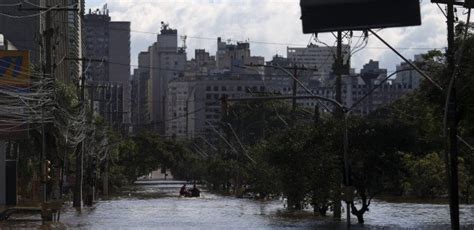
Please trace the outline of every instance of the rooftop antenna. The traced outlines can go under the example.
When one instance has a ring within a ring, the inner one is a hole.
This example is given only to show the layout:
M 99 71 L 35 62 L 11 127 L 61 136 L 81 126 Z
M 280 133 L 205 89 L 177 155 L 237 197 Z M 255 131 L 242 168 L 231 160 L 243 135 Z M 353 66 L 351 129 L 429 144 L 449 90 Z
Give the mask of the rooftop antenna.
M 162 25 L 161 29 L 163 30 L 167 30 L 169 26 L 169 24 L 164 22 L 165 21 L 161 21 L 161 27 Z
M 185 50 L 187 49 L 186 40 L 187 42 L 187 35 L 184 35 L 179 37 L 182 39 L 183 44 L 182 49 Z

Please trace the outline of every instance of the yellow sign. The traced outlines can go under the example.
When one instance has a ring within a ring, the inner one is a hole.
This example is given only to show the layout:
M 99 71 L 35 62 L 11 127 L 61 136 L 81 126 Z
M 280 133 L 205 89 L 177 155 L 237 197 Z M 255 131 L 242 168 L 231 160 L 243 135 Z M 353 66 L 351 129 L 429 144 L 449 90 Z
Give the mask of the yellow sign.
M 29 51 L 0 51 L 0 86 L 4 86 L 6 85 L 11 86 L 24 87 L 29 85 L 30 79 L 30 74 Z

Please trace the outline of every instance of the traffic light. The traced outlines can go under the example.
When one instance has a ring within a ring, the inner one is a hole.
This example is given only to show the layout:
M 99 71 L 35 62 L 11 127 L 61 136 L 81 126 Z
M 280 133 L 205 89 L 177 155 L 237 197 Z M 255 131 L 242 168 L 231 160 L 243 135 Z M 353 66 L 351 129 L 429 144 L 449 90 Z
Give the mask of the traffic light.
M 43 165 L 43 170 L 44 170 L 43 174 L 44 178 L 44 182 L 47 182 L 51 180 L 52 178 L 52 164 L 50 160 L 44 160 Z

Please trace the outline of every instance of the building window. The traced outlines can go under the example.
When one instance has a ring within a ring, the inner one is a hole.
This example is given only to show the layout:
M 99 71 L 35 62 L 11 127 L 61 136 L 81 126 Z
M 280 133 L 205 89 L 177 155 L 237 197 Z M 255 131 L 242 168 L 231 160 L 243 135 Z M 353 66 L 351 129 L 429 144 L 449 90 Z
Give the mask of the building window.
M 241 86 L 237 86 L 237 91 L 242 91 L 242 87 Z

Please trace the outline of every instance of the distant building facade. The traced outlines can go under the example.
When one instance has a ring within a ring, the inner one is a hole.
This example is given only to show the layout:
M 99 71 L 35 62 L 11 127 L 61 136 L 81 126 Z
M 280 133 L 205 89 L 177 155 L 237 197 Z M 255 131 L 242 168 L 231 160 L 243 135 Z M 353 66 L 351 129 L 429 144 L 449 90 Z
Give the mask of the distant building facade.
M 397 78 L 387 79 L 387 70 L 379 68 L 379 62 L 371 60 L 361 68 L 360 74 L 354 74 L 344 75 L 342 79 L 342 99 L 343 105 L 347 108 L 355 107 L 352 110 L 352 114 L 362 116 L 366 115 L 382 107 L 392 103 L 414 90 L 414 88 L 408 86 L 408 84 L 402 84 Z M 317 81 L 313 81 L 309 87 L 312 93 L 319 96 L 335 99 L 335 87 L 334 83 L 335 76 L 331 76 L 332 81 L 328 83 L 324 83 Z M 319 110 L 323 112 L 330 112 L 334 110 L 334 106 L 331 102 L 318 101 L 311 99 L 299 100 L 299 105 L 304 107 L 313 108 L 318 105 Z M 308 93 L 299 88 L 298 95 L 308 95 Z
M 409 88 L 416 89 L 420 87 L 421 79 L 422 81 L 422 76 L 408 64 L 405 62 L 403 62 L 396 66 L 397 75 L 396 82 L 406 86 Z M 415 63 L 424 61 L 423 55 L 415 55 L 414 59 Z
M 188 78 L 177 79 L 169 83 L 170 89 L 168 94 L 169 102 L 167 129 L 166 136 L 182 138 L 196 138 L 200 136 L 212 141 L 213 142 L 217 141 L 217 135 L 222 117 L 222 112 L 221 98 L 225 96 L 231 98 L 249 97 L 253 93 L 264 92 L 266 89 L 260 75 L 257 75 L 224 73 L 224 74 L 201 75 Z
M 311 44 L 306 47 L 287 47 L 287 57 L 291 64 L 301 67 L 313 68 L 317 69 L 316 74 L 317 78 L 327 78 L 333 71 L 333 66 L 335 59 L 337 51 L 337 47 L 333 47 L 319 46 Z M 344 58 L 345 64 L 350 63 L 349 57 L 351 51 L 349 45 L 342 45 L 342 54 Z
M 264 57 L 255 56 L 251 56 L 250 45 L 248 42 L 239 42 L 236 44 L 224 43 L 220 37 L 217 40 L 216 65 L 217 69 L 223 72 L 228 71 L 235 73 L 251 73 L 254 71 L 244 68 L 249 65 L 256 65 L 256 66 L 265 64 Z M 259 67 L 253 67 L 259 70 L 257 71 L 263 72 L 263 67 Z
M 169 88 L 168 83 L 177 78 L 184 72 L 186 64 L 186 53 L 184 49 L 178 47 L 178 31 L 170 28 L 167 24 L 163 23 L 160 33 L 157 37 L 157 42 L 150 46 L 148 51 L 150 56 L 150 63 L 149 68 L 150 70 L 148 82 L 148 104 L 147 109 L 149 113 L 152 130 L 164 135 L 166 130 L 167 110 L 167 96 Z
M 148 84 L 150 76 L 150 52 L 141 52 L 138 56 L 138 68 L 134 70 L 131 82 L 131 113 L 133 134 L 137 134 L 141 131 L 150 130 L 150 124 L 151 120 L 150 118 L 150 114 L 148 110 L 148 100 L 149 102 L 148 94 L 149 86 Z
M 118 129 L 127 130 L 131 115 L 129 98 L 131 98 L 130 91 L 130 22 L 112 22 L 107 9 L 105 5 L 102 10 L 93 11 L 89 9 L 89 14 L 85 15 L 85 33 L 86 55 L 91 61 L 87 63 L 88 67 L 86 73 L 88 79 L 89 89 L 93 102 L 94 110 L 108 122 Z M 122 90 L 122 92 L 115 92 L 118 90 Z M 117 106 L 119 100 L 121 105 Z

